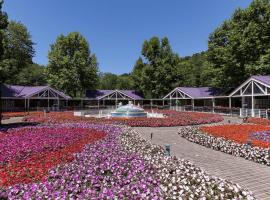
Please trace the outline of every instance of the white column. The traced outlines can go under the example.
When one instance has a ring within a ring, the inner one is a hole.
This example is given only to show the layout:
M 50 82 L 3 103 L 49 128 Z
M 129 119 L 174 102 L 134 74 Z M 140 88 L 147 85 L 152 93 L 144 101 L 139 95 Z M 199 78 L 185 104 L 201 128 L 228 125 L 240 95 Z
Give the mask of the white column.
M 231 97 L 229 97 L 229 107 L 231 110 Z
M 30 99 L 27 99 L 27 109 L 29 112 L 30 103 Z
M 25 103 L 24 101 L 25 107 L 25 111 L 27 108 L 27 101 L 25 97 Z
M 116 98 L 115 105 L 117 109 L 117 96 L 118 98 L 117 94 L 117 90 L 116 93 Z
M 194 105 L 194 99 L 191 99 L 193 109 L 194 107 L 195 103 Z
M 251 105 L 252 103 L 251 109 L 251 113 L 253 118 L 255 116 L 254 107 L 255 102 L 254 99 L 254 83 L 252 80 L 252 100 Z
M 215 100 L 216 99 L 212 98 L 212 102 L 213 112 L 214 113 L 215 109 L 214 111 L 215 104 Z

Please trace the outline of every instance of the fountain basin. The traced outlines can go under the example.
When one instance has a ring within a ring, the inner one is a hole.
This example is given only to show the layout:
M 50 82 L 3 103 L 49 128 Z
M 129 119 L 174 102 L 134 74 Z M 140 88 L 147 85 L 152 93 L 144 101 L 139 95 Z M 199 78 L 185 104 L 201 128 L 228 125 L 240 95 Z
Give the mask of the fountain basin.
M 127 105 L 121 106 L 115 110 L 116 111 L 111 112 L 111 117 L 126 117 L 130 118 L 139 117 L 147 117 L 147 112 L 143 111 L 145 110 L 141 108 L 130 103 Z

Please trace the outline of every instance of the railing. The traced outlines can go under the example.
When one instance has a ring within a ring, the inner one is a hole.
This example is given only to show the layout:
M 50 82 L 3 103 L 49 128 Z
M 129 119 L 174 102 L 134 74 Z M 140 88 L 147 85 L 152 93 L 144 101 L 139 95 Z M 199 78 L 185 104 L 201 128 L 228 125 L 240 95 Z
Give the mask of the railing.
M 233 116 L 248 117 L 253 117 L 268 118 L 268 110 L 264 109 L 254 109 L 252 112 L 252 109 L 240 108 L 234 108 L 218 107 L 209 107 L 205 106 L 197 107 L 199 106 L 194 107 L 190 106 L 171 106 L 170 108 L 171 110 L 182 111 L 193 111 L 200 112 L 215 113 L 229 115 Z
M 255 117 L 264 118 L 268 118 L 268 111 L 265 109 L 253 109 L 253 112 L 252 109 L 241 108 L 240 111 L 240 117 Z

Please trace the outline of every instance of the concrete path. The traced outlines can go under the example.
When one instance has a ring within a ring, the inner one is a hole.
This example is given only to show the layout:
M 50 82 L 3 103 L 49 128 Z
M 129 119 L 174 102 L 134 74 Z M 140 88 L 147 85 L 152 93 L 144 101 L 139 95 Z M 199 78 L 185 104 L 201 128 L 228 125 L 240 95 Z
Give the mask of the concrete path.
M 11 118 L 3 120 L 2 119 L 2 124 L 10 124 L 23 122 L 23 117 L 11 117 Z
M 270 199 L 270 166 L 265 166 L 260 164 L 227 154 L 207 148 L 197 144 L 190 142 L 178 135 L 179 127 L 171 127 L 151 128 L 139 127 L 133 129 L 137 130 L 145 138 L 149 140 L 152 132 L 153 136 L 152 142 L 159 145 L 170 144 L 172 149 L 172 154 L 180 158 L 188 159 L 198 166 L 202 168 L 210 174 L 221 178 L 229 180 L 242 186 L 243 187 L 248 189 L 254 193 L 257 199 L 268 200 Z

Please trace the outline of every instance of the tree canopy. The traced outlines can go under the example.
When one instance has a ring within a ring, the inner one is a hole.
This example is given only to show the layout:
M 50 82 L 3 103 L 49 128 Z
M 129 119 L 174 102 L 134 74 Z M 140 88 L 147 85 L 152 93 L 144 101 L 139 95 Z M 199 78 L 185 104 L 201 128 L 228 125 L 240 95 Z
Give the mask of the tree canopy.
M 158 98 L 166 94 L 170 90 L 172 89 L 173 85 L 177 81 L 176 71 L 176 67 L 179 60 L 178 55 L 173 52 L 170 45 L 169 41 L 167 37 L 160 39 L 156 37 L 152 37 L 149 41 L 145 41 L 143 45 L 141 53 L 143 57 L 138 59 L 135 65 L 132 73 L 132 77 L 137 88 L 142 91 L 145 96 L 149 98 Z
M 61 90 L 74 97 L 83 95 L 86 89 L 92 89 L 96 87 L 98 83 L 98 65 L 97 60 L 95 55 L 91 53 L 88 42 L 80 33 L 76 32 L 70 32 L 67 36 L 61 35 L 57 38 L 55 43 L 51 45 L 50 51 L 48 55 L 49 63 L 47 68 L 48 82 L 51 85 Z
M 210 35 L 208 45 L 208 60 L 210 63 L 210 67 L 208 72 L 213 74 L 212 79 L 212 85 L 220 87 L 236 87 L 248 77 L 254 74 L 269 74 L 270 72 L 269 64 L 270 42 L 270 4 L 269 0 L 254 0 L 247 9 L 237 9 L 231 18 L 232 19 L 227 20 Z
M 132 89 L 133 87 L 133 83 L 131 78 L 129 74 L 115 75 L 117 74 L 109 73 L 101 73 L 99 77 L 100 79 L 99 85 L 98 88 L 101 89 L 105 89 L 112 90 L 116 89 L 123 90 Z
M 21 22 L 11 21 L 8 26 L 4 33 L 4 49 L 5 51 L 3 57 L 3 65 L 5 66 L 7 73 L 5 73 L 5 83 L 13 84 L 32 85 L 40 85 L 46 83 L 44 73 L 44 67 L 41 67 L 36 64 L 33 64 L 32 60 L 35 53 L 34 46 L 31 35 L 25 26 Z

